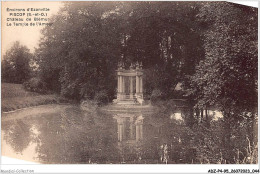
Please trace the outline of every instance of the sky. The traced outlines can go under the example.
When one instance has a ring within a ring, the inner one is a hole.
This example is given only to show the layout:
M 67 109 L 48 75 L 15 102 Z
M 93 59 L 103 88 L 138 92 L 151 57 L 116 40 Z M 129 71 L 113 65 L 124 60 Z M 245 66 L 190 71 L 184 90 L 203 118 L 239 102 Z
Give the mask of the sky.
M 7 8 L 15 9 L 26 8 L 24 9 L 31 8 L 50 8 L 50 12 L 48 12 L 48 16 L 50 16 L 57 13 L 60 7 L 62 7 L 62 3 L 61 1 L 43 2 L 22 2 L 16 1 L 18 2 L 2 2 L 2 56 L 6 51 L 6 50 L 10 48 L 15 41 L 20 41 L 21 44 L 25 45 L 29 48 L 31 52 L 33 52 L 35 47 L 37 47 L 41 36 L 40 30 L 44 27 L 36 26 L 29 27 L 15 26 L 6 26 L 7 24 L 7 18 L 10 17 L 8 11 L 7 13 Z M 256 7 L 258 6 L 258 1 L 240 1 L 232 0 L 228 2 L 233 2 Z
M 1 22 L 2 28 L 2 55 L 12 46 L 15 41 L 20 41 L 21 44 L 25 45 L 29 48 L 31 52 L 33 52 L 35 47 L 37 47 L 41 36 L 40 30 L 44 27 L 40 26 L 7 26 L 7 18 L 10 18 L 10 12 L 11 11 L 7 12 L 7 8 L 13 9 L 32 8 L 48 8 L 51 10 L 46 15 L 50 16 L 57 13 L 60 7 L 62 7 L 62 3 L 58 1 L 48 2 L 3 2 L 2 0 L 2 24 Z M 16 11 L 15 13 L 21 13 Z M 23 17 L 24 20 L 27 17 Z

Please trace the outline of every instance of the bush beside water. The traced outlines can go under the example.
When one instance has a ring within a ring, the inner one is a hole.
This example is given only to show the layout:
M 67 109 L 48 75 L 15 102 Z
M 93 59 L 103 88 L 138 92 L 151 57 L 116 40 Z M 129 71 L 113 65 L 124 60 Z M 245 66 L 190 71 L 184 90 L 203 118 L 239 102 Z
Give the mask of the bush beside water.
M 156 104 L 162 100 L 162 92 L 158 89 L 156 89 L 152 91 L 151 98 L 151 102 L 152 104 Z
M 108 94 L 106 90 L 102 90 L 98 92 L 95 94 L 94 101 L 98 104 L 96 105 L 101 106 L 107 104 L 109 101 Z
M 27 81 L 23 83 L 23 87 L 27 90 L 33 92 L 42 93 L 40 94 L 45 93 L 47 92 L 46 83 L 41 80 L 41 79 L 34 77 L 32 78 Z

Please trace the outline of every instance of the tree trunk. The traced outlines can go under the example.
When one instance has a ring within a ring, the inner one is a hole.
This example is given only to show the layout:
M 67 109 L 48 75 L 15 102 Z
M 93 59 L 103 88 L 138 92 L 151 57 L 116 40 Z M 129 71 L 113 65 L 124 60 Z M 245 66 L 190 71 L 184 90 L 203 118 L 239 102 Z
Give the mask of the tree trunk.
M 208 122 L 208 110 L 206 108 L 205 111 L 206 122 Z
M 208 111 L 206 107 L 205 112 L 206 121 L 206 125 L 209 129 L 210 125 L 210 122 L 208 116 Z
M 251 117 L 252 123 L 252 141 L 254 145 L 256 145 L 258 141 L 258 122 L 257 107 L 252 113 L 252 119 Z
M 201 109 L 201 124 L 203 121 L 203 109 Z
M 199 115 L 200 113 L 198 108 L 195 109 L 197 120 L 197 124 L 199 124 Z
M 224 127 L 223 144 L 223 148 L 225 152 L 224 157 L 224 159 L 228 162 L 226 163 L 230 163 L 231 160 L 232 162 L 233 157 L 231 152 L 232 152 L 233 149 L 231 147 L 230 141 L 232 133 L 231 134 L 232 129 L 231 128 L 230 113 L 228 113 L 224 112 Z

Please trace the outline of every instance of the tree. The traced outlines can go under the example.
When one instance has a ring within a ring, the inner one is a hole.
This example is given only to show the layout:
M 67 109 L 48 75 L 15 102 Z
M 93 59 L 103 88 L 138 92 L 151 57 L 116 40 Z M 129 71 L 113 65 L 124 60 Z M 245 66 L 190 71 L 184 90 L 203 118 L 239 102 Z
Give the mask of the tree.
M 80 100 L 86 97 L 92 99 L 97 92 L 106 90 L 110 99 L 114 97 L 116 90 L 116 83 L 115 72 L 117 63 L 122 60 L 127 66 L 132 62 L 138 61 L 143 63 L 145 69 L 150 69 L 159 68 L 162 76 L 156 84 L 160 84 L 158 88 L 164 92 L 165 96 L 172 97 L 172 93 L 182 74 L 191 74 L 193 65 L 201 55 L 200 40 L 196 30 L 196 24 L 195 17 L 198 11 L 198 5 L 195 3 L 190 4 L 186 3 L 168 2 L 161 3 L 151 2 L 68 2 L 60 12 L 51 19 L 54 25 L 46 27 L 42 32 L 43 36 L 41 40 L 40 47 L 37 51 L 38 64 L 40 65 L 40 73 L 43 80 L 48 84 L 50 89 L 55 90 L 65 96 L 76 100 Z M 150 92 L 157 87 L 155 84 Z M 160 85 L 161 79 L 165 80 Z M 154 79 L 146 79 L 148 82 Z M 194 41 L 190 43 L 190 38 Z
M 227 112 L 235 112 L 234 109 L 242 108 L 243 111 L 250 111 L 257 106 L 257 26 L 257 12 L 254 8 L 246 7 L 229 3 L 206 3 L 204 7 L 201 10 L 200 17 L 209 24 L 208 28 L 204 35 L 205 60 L 202 60 L 196 68 L 196 72 L 191 79 L 193 86 L 193 93 L 197 95 L 197 104 L 201 107 L 205 105 L 218 105 L 223 111 L 227 108 L 232 109 Z M 214 13 L 210 13 L 212 9 L 216 9 Z
M 27 47 L 20 44 L 20 42 L 16 41 L 10 49 L 8 50 L 7 51 L 3 57 L 2 64 L 2 78 L 3 82 L 14 83 L 22 83 L 28 79 L 30 78 L 30 66 L 29 64 L 32 57 L 32 55 Z
M 72 2 L 68 2 L 60 12 L 50 20 L 55 24 L 50 27 L 46 27 L 42 32 L 43 36 L 40 47 L 37 51 L 38 62 L 40 66 L 40 74 L 44 81 L 48 84 L 50 88 L 59 92 L 64 96 L 78 100 L 85 98 L 85 97 L 93 99 L 95 93 L 104 89 L 108 91 L 110 98 L 112 98 L 114 94 L 114 90 L 116 85 L 115 80 L 114 73 L 117 66 L 117 60 L 120 56 L 120 38 L 117 31 L 118 21 L 115 17 L 115 2 L 82 2 L 78 3 Z
M 243 6 L 231 3 L 221 2 L 211 2 L 205 4 L 200 10 L 199 17 L 205 28 L 203 36 L 204 38 L 205 59 L 200 61 L 196 69 L 195 74 L 191 76 L 189 93 L 196 102 L 195 107 L 202 108 L 210 106 L 216 106 L 224 114 L 225 128 L 226 133 L 223 137 L 223 144 L 227 150 L 233 149 L 230 147 L 230 138 L 232 134 L 232 129 L 233 125 L 248 117 L 254 120 L 257 106 L 257 9 Z M 230 161 L 232 157 L 228 151 L 227 158 Z
M 125 14 L 126 26 L 127 29 L 124 34 L 124 46 L 122 50 L 122 59 L 128 63 L 137 61 L 142 62 L 146 71 L 145 83 L 146 95 L 151 95 L 153 89 L 160 89 L 168 98 L 174 97 L 173 92 L 178 82 L 182 81 L 182 77 L 185 75 L 194 73 L 195 65 L 201 58 L 203 54 L 202 44 L 200 39 L 198 23 L 195 19 L 200 7 L 200 3 L 172 2 L 132 2 L 123 4 L 129 9 Z

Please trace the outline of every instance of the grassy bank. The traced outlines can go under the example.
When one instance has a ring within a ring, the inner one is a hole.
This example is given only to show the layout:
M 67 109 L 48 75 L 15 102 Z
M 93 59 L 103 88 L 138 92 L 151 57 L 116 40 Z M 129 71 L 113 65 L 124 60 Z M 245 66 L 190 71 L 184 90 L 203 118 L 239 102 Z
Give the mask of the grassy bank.
M 2 112 L 5 112 L 23 108 L 35 106 L 42 105 L 46 104 L 59 103 L 60 100 L 58 96 L 54 95 L 43 95 L 38 93 L 25 91 L 21 84 L 2 83 L 1 90 L 2 102 L 1 104 L 2 108 Z

